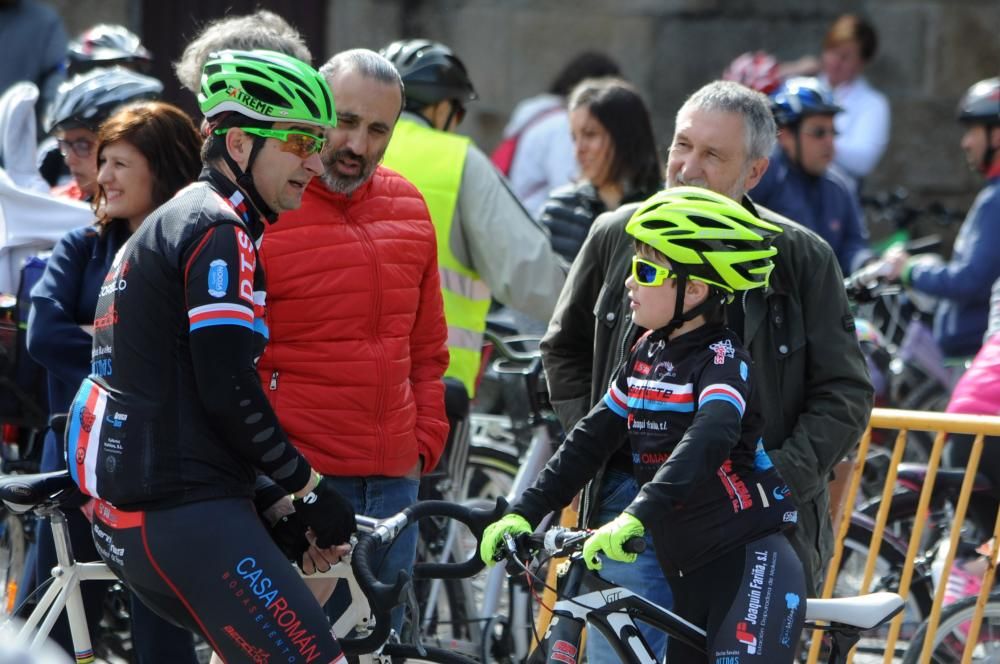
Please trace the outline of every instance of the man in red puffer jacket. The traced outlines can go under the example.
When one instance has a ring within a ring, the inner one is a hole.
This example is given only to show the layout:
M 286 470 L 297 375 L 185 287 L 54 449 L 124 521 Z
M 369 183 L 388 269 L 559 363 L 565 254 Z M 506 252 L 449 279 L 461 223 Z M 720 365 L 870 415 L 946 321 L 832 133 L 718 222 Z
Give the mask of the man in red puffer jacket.
M 320 69 L 334 94 L 338 123 L 321 155 L 326 173 L 307 187 L 301 207 L 269 230 L 260 252 L 268 277 L 267 321 L 271 341 L 258 366 L 263 386 L 288 436 L 315 469 L 333 481 L 339 493 L 352 502 L 357 513 L 382 518 L 416 502 L 419 477 L 436 466 L 448 434 L 442 377 L 449 360 L 434 229 L 424 199 L 415 187 L 398 174 L 379 165 L 402 107 L 402 83 L 393 65 L 374 52 L 360 49 L 339 53 Z M 392 582 L 398 570 L 412 568 L 418 531 L 413 527 L 398 539 L 379 566 L 381 581 Z M 335 617 L 348 603 L 338 594 L 327 608 Z M 393 615 L 399 629 L 402 612 Z

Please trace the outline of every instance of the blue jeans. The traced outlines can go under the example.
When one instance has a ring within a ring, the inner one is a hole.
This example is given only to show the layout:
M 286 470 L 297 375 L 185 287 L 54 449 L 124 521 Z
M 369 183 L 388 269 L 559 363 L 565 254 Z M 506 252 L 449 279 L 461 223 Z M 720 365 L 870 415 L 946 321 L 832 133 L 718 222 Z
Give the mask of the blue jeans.
M 353 506 L 357 514 L 377 518 L 386 518 L 417 502 L 419 481 L 407 478 L 375 477 L 328 477 L 335 487 Z M 399 570 L 411 571 L 415 560 L 419 530 L 415 525 L 405 529 L 390 547 L 377 550 L 373 562 L 377 578 L 384 583 L 394 583 Z M 339 583 L 325 608 L 333 623 L 351 603 L 347 583 Z M 393 627 L 398 633 L 402 627 L 404 606 L 397 606 L 392 612 Z
M 646 534 L 646 550 L 632 563 L 621 563 L 602 558 L 603 567 L 599 574 L 603 579 L 632 591 L 666 609 L 672 608 L 673 599 L 670 587 L 657 560 L 650 535 Z M 599 496 L 599 503 L 595 521 L 591 525 L 595 527 L 610 522 L 629 506 L 638 494 L 638 486 L 633 476 L 617 471 L 609 470 L 604 476 Z M 590 628 L 587 637 L 587 659 L 592 664 L 601 664 L 617 662 L 618 658 L 605 638 L 595 629 Z M 664 633 L 640 621 L 636 621 L 640 631 L 660 662 L 665 658 L 667 637 Z

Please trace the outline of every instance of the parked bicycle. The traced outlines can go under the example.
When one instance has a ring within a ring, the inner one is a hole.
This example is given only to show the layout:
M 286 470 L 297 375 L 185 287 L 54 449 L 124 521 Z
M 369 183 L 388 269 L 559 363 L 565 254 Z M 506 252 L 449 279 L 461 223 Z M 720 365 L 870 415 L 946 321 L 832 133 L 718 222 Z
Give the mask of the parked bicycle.
M 488 328 L 484 337 L 492 349 L 488 371 L 496 385 L 503 384 L 509 402 L 522 404 L 523 410 L 515 415 L 475 412 L 470 413 L 470 445 L 464 485 L 458 499 L 468 506 L 482 507 L 493 504 L 499 496 L 513 501 L 531 484 L 554 450 L 561 433 L 561 428 L 548 402 L 537 337 L 523 336 L 503 336 Z M 529 613 L 532 589 L 520 576 L 508 580 L 501 570 L 494 569 L 469 578 L 416 582 L 421 609 L 420 639 L 485 661 L 502 662 L 521 662 L 529 652 L 532 626 Z M 477 543 L 470 533 L 450 521 L 433 539 L 422 542 L 421 550 L 432 552 L 436 561 L 466 559 L 476 551 Z

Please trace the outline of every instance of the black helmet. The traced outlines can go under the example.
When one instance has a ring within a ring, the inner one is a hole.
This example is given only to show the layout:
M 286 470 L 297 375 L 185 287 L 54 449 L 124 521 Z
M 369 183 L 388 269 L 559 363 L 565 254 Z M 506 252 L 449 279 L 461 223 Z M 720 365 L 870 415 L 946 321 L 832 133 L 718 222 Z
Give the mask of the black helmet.
M 422 39 L 395 41 L 379 52 L 394 64 L 404 82 L 407 110 L 417 110 L 444 100 L 471 101 L 478 98 L 464 65 L 451 49 L 440 43 Z
M 105 24 L 98 24 L 86 30 L 70 43 L 68 48 L 69 70 L 71 74 L 81 73 L 95 67 L 106 67 L 116 64 L 139 63 L 147 67 L 152 61 L 152 55 L 141 43 L 139 37 L 121 25 Z
M 1000 77 L 983 80 L 975 84 L 966 92 L 958 106 L 958 121 L 964 123 L 982 123 L 990 125 L 1000 124 Z
M 783 82 L 771 96 L 771 106 L 776 122 L 779 126 L 797 125 L 805 116 L 816 115 L 833 115 L 843 110 L 834 102 L 831 90 L 817 79 L 812 77 L 794 77 Z
M 64 130 L 81 127 L 96 131 L 99 125 L 113 113 L 116 108 L 128 102 L 159 97 L 163 89 L 162 83 L 156 79 L 119 67 L 109 68 L 99 68 L 74 77 L 60 85 L 55 98 L 49 108 L 45 121 L 45 130 L 50 133 L 58 129 Z

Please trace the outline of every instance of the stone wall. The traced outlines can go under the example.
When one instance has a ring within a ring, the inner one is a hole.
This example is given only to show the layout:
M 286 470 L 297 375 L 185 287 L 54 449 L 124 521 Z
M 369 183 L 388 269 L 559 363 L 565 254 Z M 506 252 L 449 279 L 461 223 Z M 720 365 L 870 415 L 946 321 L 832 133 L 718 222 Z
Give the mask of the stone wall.
M 519 99 L 543 90 L 559 67 L 575 53 L 585 49 L 604 49 L 621 62 L 628 77 L 641 89 L 652 107 L 658 141 L 664 148 L 671 137 L 673 114 L 688 93 L 716 76 L 740 52 L 762 47 L 786 60 L 817 51 L 826 29 L 835 17 L 846 10 L 868 14 L 880 32 L 881 48 L 869 71 L 870 80 L 891 98 L 894 123 L 888 152 L 867 186 L 871 191 L 903 185 L 923 199 L 938 198 L 966 207 L 980 182 L 966 170 L 958 145 L 960 130 L 953 120 L 956 101 L 971 82 L 1000 73 L 1000 3 L 990 0 L 638 0 L 329 0 L 325 55 L 350 47 L 376 48 L 403 36 L 425 36 L 450 44 L 466 62 L 482 99 L 473 105 L 464 129 L 488 150 L 496 143 L 508 114 Z M 48 0 L 62 12 L 72 33 L 99 19 L 138 24 L 141 0 Z M 281 13 L 281 1 L 259 3 Z

